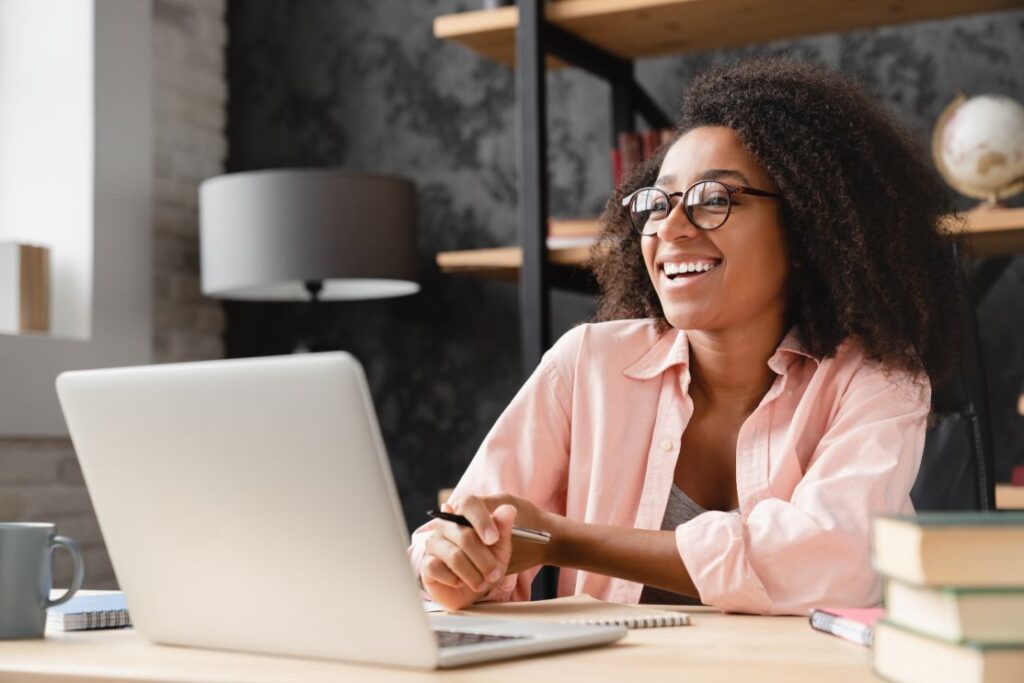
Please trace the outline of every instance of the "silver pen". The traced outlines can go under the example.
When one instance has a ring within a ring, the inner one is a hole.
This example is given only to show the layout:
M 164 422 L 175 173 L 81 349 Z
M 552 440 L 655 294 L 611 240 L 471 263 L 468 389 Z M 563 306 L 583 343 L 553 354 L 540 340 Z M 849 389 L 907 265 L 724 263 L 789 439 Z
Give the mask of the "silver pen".
M 543 544 L 549 543 L 550 539 L 550 535 L 548 532 L 521 527 L 513 526 L 512 531 L 513 537 L 532 542 Z M 431 510 L 426 513 L 432 518 L 447 520 L 463 526 L 472 526 L 471 522 L 464 516 L 456 514 Z

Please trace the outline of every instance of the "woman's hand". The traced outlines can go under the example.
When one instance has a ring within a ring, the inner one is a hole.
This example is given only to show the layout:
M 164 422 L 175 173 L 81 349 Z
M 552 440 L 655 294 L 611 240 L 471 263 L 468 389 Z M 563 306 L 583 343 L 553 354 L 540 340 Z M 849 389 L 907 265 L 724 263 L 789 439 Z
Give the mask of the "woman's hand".
M 421 572 L 421 581 L 433 600 L 449 611 L 455 611 L 471 604 L 492 590 L 503 577 L 527 569 L 547 561 L 549 546 L 511 538 L 512 524 L 550 532 L 560 518 L 544 512 L 527 500 L 507 494 L 488 496 L 468 496 L 441 507 L 444 511 L 460 513 L 472 523 L 471 528 L 442 520 L 433 520 L 433 529 L 427 538 Z
M 517 510 L 512 506 L 499 506 L 492 511 L 477 497 L 471 496 L 459 503 L 457 513 L 465 516 L 473 526 L 468 527 L 442 520 L 434 520 L 432 530 L 426 541 L 424 558 L 420 570 L 421 582 L 433 600 L 449 611 L 456 611 L 471 604 L 490 591 L 505 576 L 512 553 L 511 531 Z M 441 509 L 447 512 L 456 512 L 455 506 L 446 504 Z
M 493 511 L 504 505 L 508 505 L 516 508 L 515 526 L 552 533 L 552 541 L 545 545 L 512 537 L 512 551 L 506 573 L 513 574 L 543 564 L 551 564 L 551 555 L 558 533 L 559 525 L 565 521 L 563 517 L 545 512 L 528 500 L 514 495 L 502 493 L 493 495 L 476 497 L 486 508 Z M 461 501 L 462 506 L 466 504 L 468 498 Z

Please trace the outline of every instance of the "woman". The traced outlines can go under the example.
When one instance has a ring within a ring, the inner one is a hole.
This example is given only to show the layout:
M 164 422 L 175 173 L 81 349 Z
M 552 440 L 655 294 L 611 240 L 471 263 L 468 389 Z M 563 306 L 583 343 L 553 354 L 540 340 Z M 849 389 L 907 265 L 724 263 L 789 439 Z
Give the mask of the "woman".
M 803 614 L 814 605 L 869 606 L 879 601 L 880 581 L 870 566 L 869 539 L 872 515 L 912 513 L 909 495 L 920 463 L 932 379 L 942 378 L 957 352 L 954 258 L 936 226 L 950 207 L 945 188 L 906 132 L 859 88 L 834 72 L 781 60 L 753 60 L 709 72 L 695 79 L 686 97 L 676 139 L 623 183 L 602 216 L 604 233 L 593 263 L 603 292 L 597 322 L 572 329 L 554 345 L 493 428 L 452 495 L 449 508 L 469 518 L 472 528 L 434 519 L 414 532 L 410 556 L 428 595 L 452 611 L 479 600 L 525 600 L 539 564 L 560 566 L 558 595 L 581 593 L 623 603 L 700 601 L 724 610 L 768 614 Z M 548 546 L 510 538 L 512 524 L 551 532 Z

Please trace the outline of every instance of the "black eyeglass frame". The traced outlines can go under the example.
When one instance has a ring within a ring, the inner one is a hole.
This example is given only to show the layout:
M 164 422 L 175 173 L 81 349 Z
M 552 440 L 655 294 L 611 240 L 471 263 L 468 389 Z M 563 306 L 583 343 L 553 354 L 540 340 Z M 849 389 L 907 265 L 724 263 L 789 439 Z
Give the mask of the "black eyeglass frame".
M 653 186 L 639 188 L 623 198 L 622 205 L 628 209 L 631 225 L 642 236 L 653 236 L 658 232 L 644 232 L 643 228 L 636 225 L 633 219 L 632 203 L 637 195 L 643 191 L 652 190 L 660 193 L 665 196 L 670 207 L 668 212 L 663 220 L 667 220 L 676 207 L 682 204 L 684 213 L 691 224 L 698 229 L 708 231 L 720 228 L 729 219 L 733 203 L 732 194 L 741 194 L 779 199 L 783 198 L 779 194 L 746 186 L 732 184 L 717 180 L 704 179 L 696 181 L 684 191 L 671 193 Z M 683 199 L 697 186 L 712 183 L 718 184 L 725 188 L 728 204 L 722 220 L 718 225 L 711 227 L 705 227 L 697 224 Z M 681 201 L 674 205 L 672 203 L 672 197 L 680 197 Z

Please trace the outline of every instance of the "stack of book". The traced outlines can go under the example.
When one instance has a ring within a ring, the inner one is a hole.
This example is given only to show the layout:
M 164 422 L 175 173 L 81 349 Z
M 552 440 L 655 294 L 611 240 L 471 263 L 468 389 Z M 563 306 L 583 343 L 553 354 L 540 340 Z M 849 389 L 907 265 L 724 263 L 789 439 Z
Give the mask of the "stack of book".
M 876 674 L 898 683 L 986 682 L 997 683 L 1024 682 L 1024 512 L 923 513 L 915 517 L 885 517 L 876 519 L 874 529 L 874 566 L 885 578 L 885 619 L 875 625 L 873 658 Z

